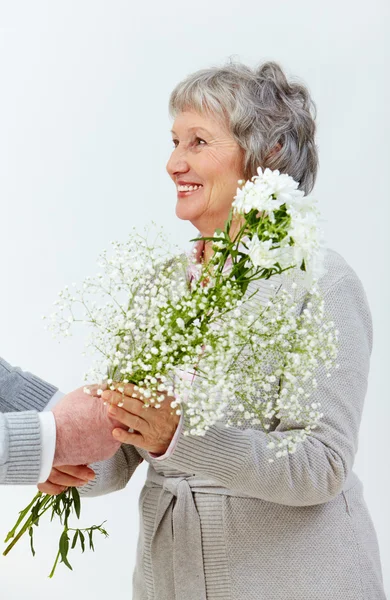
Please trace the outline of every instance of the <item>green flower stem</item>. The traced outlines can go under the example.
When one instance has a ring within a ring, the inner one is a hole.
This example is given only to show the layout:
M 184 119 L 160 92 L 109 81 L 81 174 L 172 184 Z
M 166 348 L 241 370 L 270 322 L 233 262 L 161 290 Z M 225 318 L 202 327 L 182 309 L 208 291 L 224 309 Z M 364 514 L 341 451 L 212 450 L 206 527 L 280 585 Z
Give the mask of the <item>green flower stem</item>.
M 27 513 L 35 503 L 36 501 L 42 494 L 41 492 L 38 492 L 31 502 L 24 510 L 20 512 L 20 515 L 14 527 L 13 528 L 8 534 L 5 540 L 5 544 L 9 539 L 13 538 L 19 525 L 22 521 Z
M 5 542 L 12 538 L 14 538 L 3 553 L 6 556 L 23 535 L 28 531 L 30 536 L 30 545 L 33 555 L 35 555 L 35 551 L 33 547 L 33 526 L 39 526 L 39 521 L 43 514 L 52 508 L 52 519 L 56 514 L 64 528 L 59 539 L 59 547 L 54 564 L 49 576 L 52 579 L 59 561 L 64 563 L 71 570 L 73 569 L 68 560 L 68 553 L 70 549 L 74 549 L 78 541 L 81 546 L 82 552 L 84 552 L 85 546 L 85 536 L 83 532 L 88 534 L 90 549 L 94 550 L 93 539 L 93 532 L 98 531 L 108 537 L 107 531 L 102 527 L 104 523 L 83 529 L 71 528 L 68 523 L 70 515 L 73 513 L 79 518 L 81 509 L 80 497 L 77 488 L 71 487 L 56 496 L 43 495 L 40 491 L 29 504 L 20 514 L 16 524 L 8 534 Z M 68 535 L 70 531 L 74 532 L 73 542 L 70 547 L 70 541 Z M 21 528 L 15 537 L 15 535 L 20 524 Z M 21 526 L 22 521 L 26 518 L 25 522 Z
M 13 541 L 10 543 L 3 553 L 5 557 L 17 542 L 31 526 L 37 523 L 39 519 L 50 507 L 52 503 L 48 504 L 53 497 L 47 494 L 43 499 L 41 507 L 45 506 L 45 509 L 36 516 L 32 513 L 28 518 L 15 538 L 14 535 L 20 521 L 15 526 L 9 533 L 5 541 L 7 541 L 13 537 L 14 537 Z M 43 495 L 40 491 L 28 506 L 21 514 L 26 514 L 29 509 L 33 507 L 38 499 Z
M 48 577 L 51 578 L 53 577 L 58 563 L 59 559 L 61 555 L 61 550 L 58 550 L 58 551 L 54 564 L 50 573 Z

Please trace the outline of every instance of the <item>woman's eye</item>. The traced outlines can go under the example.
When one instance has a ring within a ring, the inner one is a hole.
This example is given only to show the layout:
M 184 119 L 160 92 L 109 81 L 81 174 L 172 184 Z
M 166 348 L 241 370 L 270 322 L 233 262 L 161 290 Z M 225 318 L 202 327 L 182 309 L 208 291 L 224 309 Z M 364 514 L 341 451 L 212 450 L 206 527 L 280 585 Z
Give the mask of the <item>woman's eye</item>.
M 178 140 L 174 139 L 172 141 L 174 148 L 176 148 L 178 144 Z M 207 144 L 202 138 L 196 137 L 195 140 L 198 141 L 204 142 L 204 144 Z

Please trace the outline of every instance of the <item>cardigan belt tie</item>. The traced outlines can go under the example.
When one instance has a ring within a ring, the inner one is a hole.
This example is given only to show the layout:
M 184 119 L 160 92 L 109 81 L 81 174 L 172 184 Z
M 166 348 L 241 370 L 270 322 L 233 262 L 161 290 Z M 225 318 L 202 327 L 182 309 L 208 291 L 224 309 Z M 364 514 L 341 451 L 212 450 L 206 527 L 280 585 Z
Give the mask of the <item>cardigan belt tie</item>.
M 158 474 L 150 463 L 145 484 L 148 487 L 161 487 L 161 492 L 158 503 L 151 542 L 152 569 L 156 600 L 174 599 L 179 600 L 206 600 L 206 585 L 205 581 L 200 520 L 193 496 L 194 492 L 225 495 L 250 498 L 252 496 L 222 487 L 212 481 L 194 476 L 185 476 L 169 477 Z M 153 557 L 159 557 L 160 561 L 153 561 Z M 165 561 L 161 561 L 162 556 L 166 557 Z

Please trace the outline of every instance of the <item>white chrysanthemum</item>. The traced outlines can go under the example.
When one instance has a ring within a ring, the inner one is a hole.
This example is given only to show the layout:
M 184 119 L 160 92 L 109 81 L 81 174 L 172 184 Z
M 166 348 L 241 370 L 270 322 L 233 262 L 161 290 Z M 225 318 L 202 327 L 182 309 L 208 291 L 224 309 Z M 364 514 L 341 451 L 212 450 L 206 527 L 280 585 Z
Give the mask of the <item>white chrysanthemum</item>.
M 242 214 L 246 214 L 255 209 L 259 212 L 264 212 L 271 214 L 281 206 L 284 203 L 278 199 L 274 199 L 272 189 L 266 182 L 260 180 L 256 182 L 247 181 L 242 189 L 237 188 L 237 193 L 232 204 L 233 207 L 236 212 Z
M 289 206 L 294 205 L 296 201 L 304 196 L 304 192 L 298 189 L 299 183 L 295 181 L 292 177 L 286 174 L 280 174 L 280 170 L 273 170 L 266 168 L 263 173 L 260 167 L 257 170 L 259 179 L 263 181 L 272 191 L 270 192 L 275 195 L 280 205 L 285 204 Z
M 241 189 L 237 187 L 237 192 L 232 205 L 235 211 L 242 214 L 246 214 L 254 209 L 260 212 L 267 212 L 273 221 L 273 213 L 277 210 L 285 203 L 288 208 L 300 203 L 305 193 L 297 189 L 299 184 L 291 177 L 286 174 L 282 174 L 277 170 L 273 171 L 267 168 L 263 172 L 260 166 L 257 170 L 258 175 L 253 177 L 252 181 L 248 180 Z
M 324 273 L 323 262 L 321 232 L 318 226 L 319 213 L 316 207 L 315 199 L 305 196 L 304 192 L 298 189 L 299 184 L 292 177 L 277 170 L 272 171 L 268 167 L 264 171 L 259 167 L 256 175 L 241 188 L 237 190 L 233 205 L 234 212 L 241 214 L 245 217 L 250 211 L 257 210 L 260 214 L 257 222 L 253 223 L 253 215 L 248 220 L 247 237 L 252 238 L 247 244 L 250 259 L 255 267 L 272 269 L 278 263 L 283 270 L 295 266 L 299 268 L 304 261 L 306 272 L 304 282 L 307 288 Z M 269 227 L 257 227 L 264 217 L 268 217 L 270 223 Z M 285 211 L 276 212 L 284 205 Z M 286 211 L 288 216 L 286 220 Z
M 254 235 L 251 240 L 247 243 L 248 251 L 248 255 L 252 263 L 255 267 L 268 269 L 274 267 L 281 259 L 283 262 L 283 250 L 276 248 L 272 248 L 273 244 L 272 240 L 260 241 L 257 235 Z

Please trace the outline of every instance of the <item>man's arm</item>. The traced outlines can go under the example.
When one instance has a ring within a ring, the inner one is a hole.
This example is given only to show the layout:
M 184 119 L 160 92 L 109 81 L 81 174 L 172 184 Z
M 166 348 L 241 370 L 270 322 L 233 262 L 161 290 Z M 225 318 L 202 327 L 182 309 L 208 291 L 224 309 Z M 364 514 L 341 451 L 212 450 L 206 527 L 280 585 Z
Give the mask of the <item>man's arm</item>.
M 78 466 L 105 460 L 111 458 L 120 447 L 120 442 L 112 438 L 113 427 L 124 426 L 110 417 L 100 398 L 85 394 L 82 387 L 62 397 L 56 388 L 31 374 L 14 367 L 0 359 L 0 484 L 35 484 L 43 482 L 49 477 L 51 466 Z M 29 409 L 41 410 L 45 408 L 53 409 L 38 413 Z M 22 412 L 7 412 L 13 410 Z
M 50 412 L 42 419 L 37 411 L 42 411 L 52 399 L 57 400 L 60 395 L 56 387 L 31 374 L 9 364 L 0 357 L 0 414 L 0 431 L 0 484 L 35 484 L 46 474 L 49 468 L 47 462 L 50 462 L 50 456 L 54 451 L 49 444 L 47 450 L 48 455 L 44 473 L 41 473 L 42 461 L 42 435 L 45 430 L 46 438 L 50 438 L 55 430 L 54 418 Z
M 44 381 L 31 373 L 22 370 L 18 367 L 13 367 L 0 357 L 0 413 L 17 412 L 22 412 L 34 410 L 39 412 L 43 410 L 56 393 L 58 388 Z

